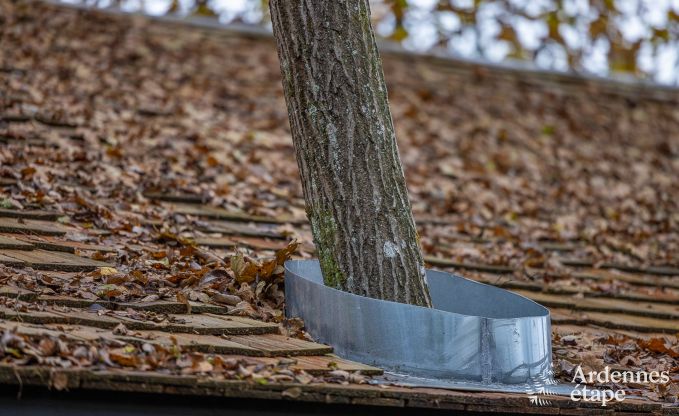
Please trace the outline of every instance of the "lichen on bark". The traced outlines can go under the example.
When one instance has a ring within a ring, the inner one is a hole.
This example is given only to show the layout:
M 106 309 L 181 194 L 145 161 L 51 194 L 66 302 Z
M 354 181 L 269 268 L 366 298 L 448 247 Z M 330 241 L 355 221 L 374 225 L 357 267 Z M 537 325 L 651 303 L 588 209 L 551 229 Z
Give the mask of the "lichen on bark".
M 325 284 L 329 286 L 338 288 L 343 286 L 346 279 L 336 262 L 332 252 L 336 236 L 337 228 L 334 218 L 330 212 L 319 212 L 317 215 L 311 214 L 312 233 L 316 242 L 317 249 L 317 253 L 323 274 Z
M 271 0 L 270 4 L 274 34 L 276 38 L 291 129 L 313 236 L 325 282 L 329 286 L 366 296 L 425 306 L 431 305 L 424 277 L 423 262 L 397 147 L 380 60 L 370 22 L 370 13 L 367 0 Z

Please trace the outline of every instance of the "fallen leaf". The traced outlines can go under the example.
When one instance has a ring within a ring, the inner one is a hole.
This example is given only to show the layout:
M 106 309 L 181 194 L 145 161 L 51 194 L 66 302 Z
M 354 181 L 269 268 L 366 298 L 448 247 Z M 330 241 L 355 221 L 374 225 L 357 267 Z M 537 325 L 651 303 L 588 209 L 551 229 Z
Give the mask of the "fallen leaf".
M 176 294 L 176 298 L 178 302 L 184 304 L 186 307 L 187 311 L 186 313 L 190 314 L 191 312 L 191 306 L 187 297 L 186 294 L 185 294 L 181 292 L 177 292 Z
M 302 389 L 299 387 L 292 387 L 285 390 L 280 394 L 282 395 L 280 396 L 289 398 L 296 399 L 300 397 L 302 393 Z
M 111 267 L 100 267 L 98 270 L 100 276 L 107 276 L 115 274 L 119 273 L 117 272 L 119 271 L 115 268 Z
M 123 336 L 128 334 L 128 330 L 126 326 L 124 324 L 120 323 L 112 330 L 112 333 L 115 335 L 119 335 Z
M 245 259 L 242 253 L 238 252 L 237 254 L 231 257 L 231 270 L 234 272 L 236 281 L 240 283 L 248 283 L 252 282 L 256 279 L 259 268 L 256 264 Z
M 666 354 L 673 358 L 679 358 L 679 352 L 667 346 L 665 340 L 661 338 L 652 338 L 648 340 L 641 339 L 637 340 L 637 344 L 642 348 L 654 352 L 659 353 Z
M 109 350 L 108 354 L 111 361 L 115 363 L 124 367 L 137 367 L 139 363 L 138 358 L 134 355 L 128 353 L 122 348 L 117 349 Z
M 69 382 L 68 376 L 65 372 L 61 371 L 56 371 L 51 373 L 50 382 L 50 386 L 56 390 L 61 391 L 65 390 L 68 386 L 68 380 Z

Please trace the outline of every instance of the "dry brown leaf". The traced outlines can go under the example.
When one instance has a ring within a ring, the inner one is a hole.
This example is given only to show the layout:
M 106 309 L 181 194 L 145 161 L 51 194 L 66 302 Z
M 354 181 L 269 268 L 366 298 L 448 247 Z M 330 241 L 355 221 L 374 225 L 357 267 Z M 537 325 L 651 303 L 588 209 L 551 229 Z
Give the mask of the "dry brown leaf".
M 118 349 L 114 349 L 108 352 L 109 357 L 111 361 L 121 366 L 126 367 L 136 367 L 140 364 L 137 356 L 127 353 L 124 349 L 120 348 Z
M 128 330 L 126 326 L 124 324 L 120 323 L 112 330 L 112 333 L 115 335 L 119 335 L 123 336 L 128 334 Z
M 100 267 L 98 270 L 100 276 L 108 276 L 113 275 L 118 273 L 118 271 L 116 268 L 112 267 Z
M 237 254 L 231 257 L 231 269 L 234 273 L 236 281 L 239 283 L 248 283 L 253 282 L 256 278 L 259 270 L 259 266 L 245 258 L 242 253 L 238 252 Z
M 679 358 L 679 352 L 667 346 L 666 341 L 661 338 L 652 338 L 648 340 L 641 339 L 637 340 L 637 344 L 642 348 L 653 352 L 658 353 L 666 354 L 673 358 Z
M 293 240 L 284 248 L 277 251 L 276 254 L 276 261 L 278 265 L 283 265 L 286 260 L 296 251 L 300 244 L 295 240 Z
M 69 379 L 68 374 L 62 371 L 56 371 L 51 373 L 50 382 L 50 386 L 56 390 L 61 391 L 65 390 L 68 386 Z
M 185 293 L 181 292 L 177 292 L 176 295 L 176 300 L 180 303 L 184 304 L 186 306 L 187 312 L 185 312 L 191 314 L 191 306 L 189 302 L 189 300 Z
M 290 387 L 292 388 L 285 389 L 281 394 L 282 397 L 293 398 L 291 399 L 296 399 L 300 397 L 302 393 L 302 389 L 299 387 Z

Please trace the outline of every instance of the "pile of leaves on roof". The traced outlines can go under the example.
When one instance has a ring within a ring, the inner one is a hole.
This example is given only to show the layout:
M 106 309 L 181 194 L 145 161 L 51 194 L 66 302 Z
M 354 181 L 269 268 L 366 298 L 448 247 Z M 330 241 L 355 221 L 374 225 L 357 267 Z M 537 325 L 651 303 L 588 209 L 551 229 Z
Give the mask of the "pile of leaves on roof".
M 143 371 L 153 371 L 165 374 L 208 376 L 212 379 L 226 379 L 249 380 L 262 384 L 273 382 L 294 382 L 304 384 L 315 382 L 356 383 L 365 383 L 368 378 L 362 375 L 335 369 L 321 376 L 313 376 L 303 370 L 291 368 L 297 361 L 291 358 L 281 358 L 275 363 L 266 363 L 256 362 L 246 357 L 232 357 L 215 354 L 205 354 L 197 352 L 185 352 L 176 342 L 168 347 L 156 344 L 144 343 L 140 345 L 134 345 L 111 339 L 100 339 L 93 342 L 54 336 L 45 334 L 35 335 L 21 335 L 12 330 L 0 330 L 0 363 L 11 363 L 15 365 L 36 365 L 52 367 L 60 369 L 101 369 L 122 368 Z M 53 386 L 59 390 L 68 386 L 63 372 L 61 377 L 52 379 Z
M 585 332 L 574 334 L 554 334 L 554 375 L 557 380 L 568 383 L 578 382 L 578 366 L 581 366 L 582 374 L 603 371 L 607 365 L 611 371 L 626 372 L 645 371 L 648 375 L 652 372 L 666 372 L 670 379 L 670 383 L 651 383 L 645 382 L 633 383 L 597 383 L 596 387 L 614 390 L 624 389 L 628 396 L 644 397 L 656 401 L 679 403 L 679 351 L 675 337 L 648 337 L 644 338 L 632 337 L 620 334 L 605 334 L 593 328 Z
M 178 301 L 185 304 L 190 314 L 191 302 L 210 303 L 226 307 L 229 314 L 249 317 L 266 321 L 282 322 L 283 318 L 282 310 L 284 301 L 283 284 L 283 264 L 297 248 L 297 242 L 293 241 L 284 248 L 277 251 L 274 256 L 260 261 L 237 252 L 229 259 L 223 260 L 213 255 L 212 262 L 206 263 L 201 257 L 195 258 L 195 251 L 199 249 L 192 245 L 175 248 L 169 247 L 165 250 L 136 257 L 131 263 L 118 268 L 102 267 L 94 271 L 70 275 L 62 279 L 52 274 L 30 269 L 14 269 L 0 265 L 0 285 L 8 285 L 47 295 L 65 295 L 92 301 L 111 301 L 123 303 L 135 301 L 150 302 L 161 300 Z M 22 308 L 27 309 L 41 307 L 34 303 L 22 302 Z M 0 298 L 0 303 L 15 302 L 10 298 Z
M 52 6 L 4 0 L 2 71 L 3 136 L 9 143 L 0 150 L 0 176 L 22 180 L 21 188 L 1 200 L 7 206 L 46 207 L 68 213 L 71 221 L 112 231 L 131 242 L 152 232 L 145 224 L 172 228 L 180 234 L 195 227 L 197 219 L 173 214 L 171 209 L 144 198 L 145 192 L 187 193 L 210 205 L 267 216 L 304 220 L 304 208 L 273 44 L 265 42 L 217 36 L 198 30 L 181 30 L 137 19 L 88 13 L 86 19 L 71 11 L 57 11 Z M 679 206 L 677 114 L 672 102 L 606 94 L 593 85 L 558 89 L 524 88 L 478 71 L 474 80 L 389 59 L 385 62 L 399 144 L 424 247 L 431 254 L 463 260 L 559 272 L 554 253 L 536 243 L 545 240 L 572 243 L 567 252 L 597 263 L 614 262 L 626 265 L 679 265 Z M 459 243 L 465 239 L 478 242 L 473 248 Z M 307 229 L 294 230 L 309 238 Z

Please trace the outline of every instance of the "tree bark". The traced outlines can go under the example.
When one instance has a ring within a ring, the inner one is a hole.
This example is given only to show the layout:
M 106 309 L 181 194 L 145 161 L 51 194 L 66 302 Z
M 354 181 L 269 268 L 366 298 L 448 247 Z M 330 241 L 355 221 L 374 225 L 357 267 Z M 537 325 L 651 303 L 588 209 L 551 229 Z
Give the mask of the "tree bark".
M 297 160 L 301 175 L 308 216 L 326 285 L 364 296 L 424 306 L 432 306 L 424 277 L 424 266 L 396 142 L 381 63 L 371 25 L 368 0 L 270 0 L 270 9 L 283 80 L 283 84 Z

